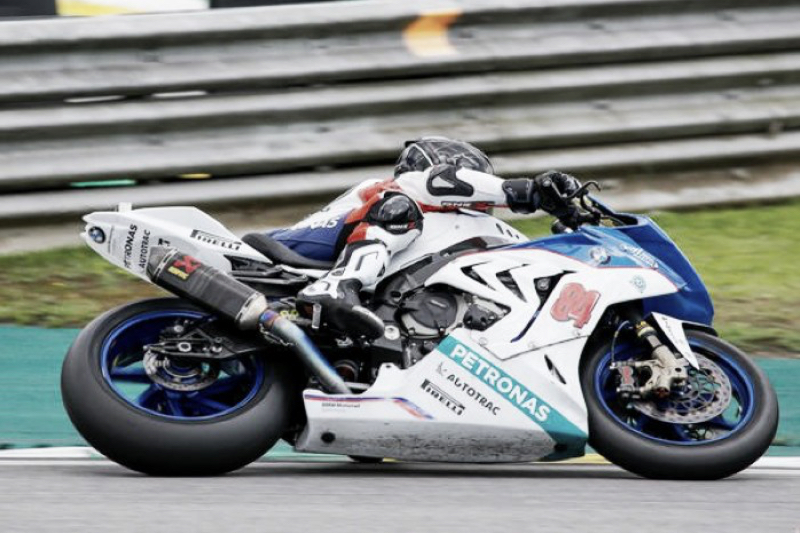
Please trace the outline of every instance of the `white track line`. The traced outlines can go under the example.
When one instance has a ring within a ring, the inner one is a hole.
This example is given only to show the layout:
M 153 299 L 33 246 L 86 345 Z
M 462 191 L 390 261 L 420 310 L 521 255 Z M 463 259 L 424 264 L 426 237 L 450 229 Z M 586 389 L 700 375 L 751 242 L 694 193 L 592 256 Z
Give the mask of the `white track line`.
M 795 469 L 800 470 L 800 457 L 786 456 L 767 456 L 757 460 L 751 468 L 762 469 Z
M 8 449 L 0 451 L 0 460 L 6 460 L 11 459 L 15 460 L 22 459 L 42 459 L 46 460 L 53 459 L 87 459 L 102 458 L 103 456 L 91 447 L 79 447 L 58 447 L 36 448 Z
M 33 465 L 58 464 L 62 465 L 71 464 L 101 464 L 105 462 L 105 458 L 97 451 L 89 447 L 51 447 L 47 448 L 13 449 L 0 451 L 0 464 Z M 765 470 L 800 470 L 800 457 L 785 456 L 767 456 L 758 460 L 750 469 Z M 287 462 L 293 462 L 292 456 L 274 457 L 274 461 Z M 310 462 L 301 457 L 297 457 L 296 462 Z M 570 463 L 575 466 L 583 463 Z M 269 457 L 267 460 L 261 462 L 270 462 Z

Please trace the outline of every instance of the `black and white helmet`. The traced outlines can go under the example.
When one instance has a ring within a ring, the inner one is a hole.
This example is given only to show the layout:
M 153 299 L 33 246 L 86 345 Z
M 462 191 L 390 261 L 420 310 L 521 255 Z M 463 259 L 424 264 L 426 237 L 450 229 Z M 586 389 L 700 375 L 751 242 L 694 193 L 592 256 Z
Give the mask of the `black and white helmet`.
M 494 175 L 494 169 L 488 157 L 480 150 L 467 142 L 436 136 L 427 136 L 405 143 L 405 148 L 398 158 L 395 170 L 395 178 L 409 171 L 423 171 L 429 167 L 441 164 L 451 164 L 458 168 L 466 168 Z

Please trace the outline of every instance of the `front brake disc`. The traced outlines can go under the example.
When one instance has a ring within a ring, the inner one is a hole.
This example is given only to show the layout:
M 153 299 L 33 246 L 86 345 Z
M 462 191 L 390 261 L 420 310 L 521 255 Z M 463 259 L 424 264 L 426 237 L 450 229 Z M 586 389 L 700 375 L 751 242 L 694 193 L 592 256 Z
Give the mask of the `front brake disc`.
M 684 384 L 674 388 L 666 399 L 660 400 L 638 400 L 631 402 L 635 409 L 654 419 L 675 424 L 692 424 L 701 423 L 712 419 L 722 414 L 730 404 L 732 397 L 732 387 L 729 379 L 723 370 L 716 364 L 702 355 L 696 355 L 700 370 L 688 367 L 688 376 Z

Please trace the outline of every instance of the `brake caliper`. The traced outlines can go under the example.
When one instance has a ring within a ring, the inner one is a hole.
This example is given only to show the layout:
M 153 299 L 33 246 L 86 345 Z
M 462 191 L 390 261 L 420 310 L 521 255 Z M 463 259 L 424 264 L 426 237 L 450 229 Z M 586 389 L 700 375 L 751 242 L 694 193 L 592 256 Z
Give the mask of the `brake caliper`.
M 644 360 L 631 360 L 616 362 L 612 364 L 611 368 L 618 371 L 620 376 L 620 383 L 616 391 L 624 398 L 646 398 L 652 396 L 661 399 L 668 397 L 674 386 L 681 384 L 686 380 L 688 363 L 685 359 L 676 357 L 672 350 L 661 342 L 655 329 L 645 321 L 641 321 L 636 325 L 635 330 L 638 338 L 649 345 L 651 349 L 652 359 Z M 636 375 L 641 374 L 643 369 L 647 370 L 649 374 L 645 383 L 641 386 L 637 385 Z

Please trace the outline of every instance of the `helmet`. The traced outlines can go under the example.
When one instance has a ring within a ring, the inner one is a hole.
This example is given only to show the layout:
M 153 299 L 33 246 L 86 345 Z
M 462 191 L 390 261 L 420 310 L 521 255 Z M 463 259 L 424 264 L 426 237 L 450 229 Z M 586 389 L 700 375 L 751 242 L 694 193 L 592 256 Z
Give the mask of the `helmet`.
M 427 136 L 405 143 L 405 148 L 398 158 L 395 169 L 395 177 L 410 171 L 423 171 L 431 166 L 442 164 L 451 164 L 458 168 L 466 168 L 494 175 L 494 169 L 488 157 L 480 150 L 467 142 L 436 136 Z

